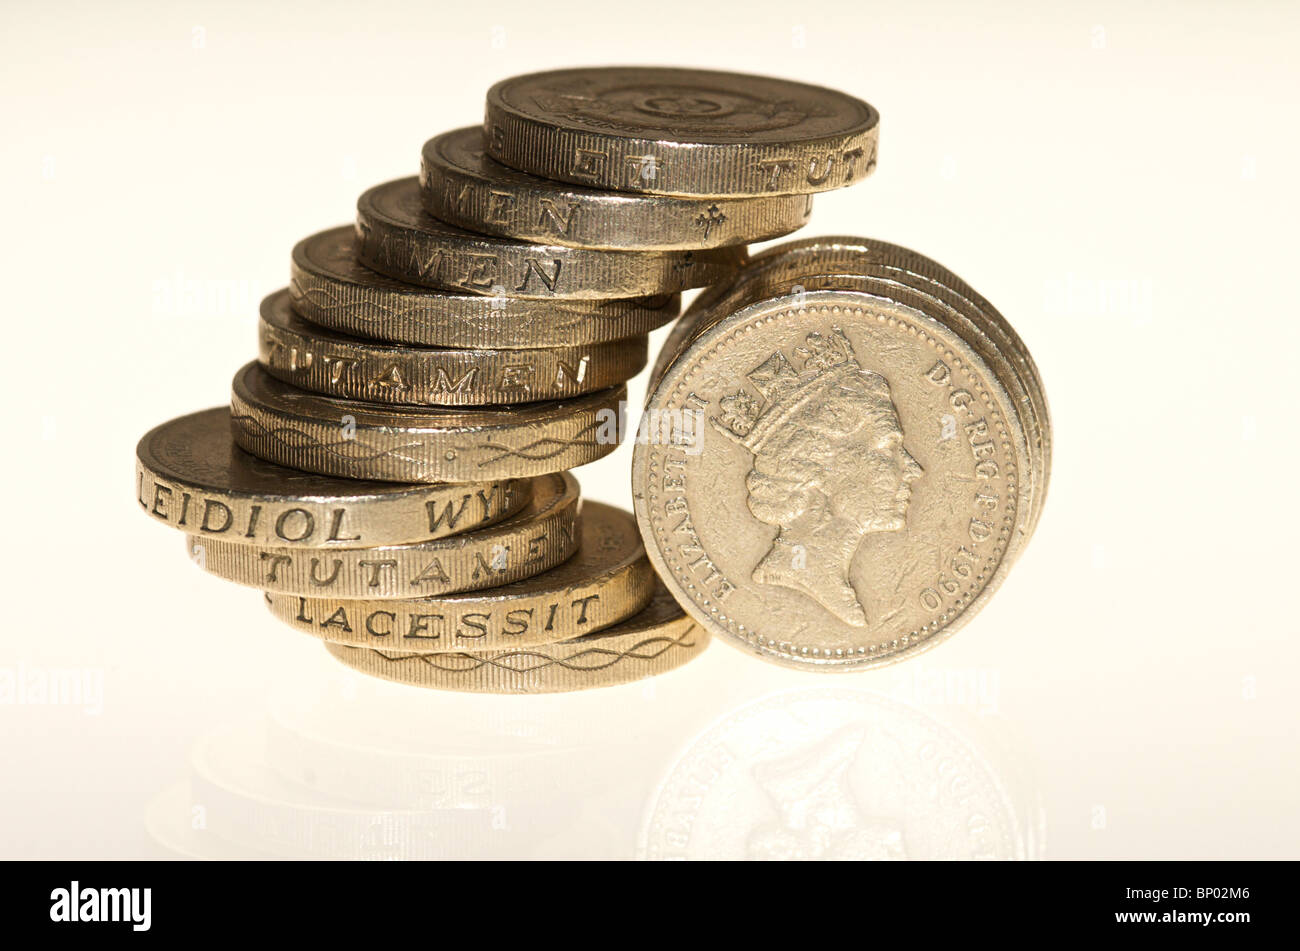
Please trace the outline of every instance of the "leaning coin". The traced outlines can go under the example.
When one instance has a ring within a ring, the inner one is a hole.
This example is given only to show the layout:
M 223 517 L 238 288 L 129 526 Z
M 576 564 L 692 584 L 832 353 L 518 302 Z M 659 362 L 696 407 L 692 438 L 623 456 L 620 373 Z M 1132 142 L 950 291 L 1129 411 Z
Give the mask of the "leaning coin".
M 373 187 L 357 200 L 357 227 L 360 263 L 395 279 L 424 286 L 495 296 L 543 299 L 612 299 L 669 293 L 710 285 L 733 274 L 745 259 L 744 248 L 720 248 L 698 251 L 617 251 L 564 247 L 480 235 L 439 221 L 423 209 L 418 178 L 408 178 Z
M 292 312 L 287 291 L 280 291 L 262 301 L 258 340 L 260 361 L 269 373 L 279 379 L 325 395 L 389 404 L 451 406 L 526 403 L 578 396 L 625 382 L 645 367 L 648 340 L 643 336 L 600 344 L 544 347 L 526 350 L 497 350 L 454 348 L 413 348 L 348 336 L 312 324 Z
M 164 523 L 205 538 L 218 538 L 239 544 L 323 548 L 393 545 L 425 541 L 492 525 L 517 512 L 532 496 L 532 481 L 523 479 L 454 484 L 408 484 L 333 478 L 271 464 L 241 450 L 232 439 L 229 407 L 219 407 L 170 420 L 144 435 L 137 448 L 136 493 L 141 509 Z
M 486 693 L 540 693 L 572 691 L 616 685 L 647 678 L 674 669 L 697 657 L 709 644 L 709 632 L 691 620 L 662 585 L 657 585 L 652 599 L 643 610 L 620 624 L 592 634 L 555 644 L 507 651 L 476 653 L 409 653 L 325 643 L 328 652 L 350 668 L 389 680 L 425 687 Z
M 255 362 L 238 370 L 232 385 L 232 421 L 235 441 L 245 450 L 268 461 L 308 471 L 353 478 L 408 482 L 458 482 L 538 475 L 575 468 L 611 453 L 620 439 L 620 411 L 627 392 L 623 385 L 563 401 L 464 410 L 384 406 L 317 395 L 277 380 Z
M 524 75 L 499 82 L 488 91 L 485 124 L 485 148 L 490 157 L 513 168 L 555 180 L 622 191 L 685 196 L 756 196 L 827 191 L 857 182 L 875 167 L 879 116 L 869 104 L 831 89 L 768 77 L 692 69 L 617 67 L 569 69 Z
M 655 581 L 632 514 L 598 502 L 582 503 L 578 553 L 557 567 L 524 580 L 480 591 L 419 599 L 387 600 L 348 600 L 267 593 L 266 599 L 272 614 L 296 629 L 334 643 L 416 652 L 492 651 L 555 643 L 606 628 L 639 612 L 649 600 Z
M 575 479 L 566 472 L 537 480 L 532 501 L 519 512 L 501 523 L 478 531 L 411 545 L 332 549 L 323 551 L 244 545 L 196 535 L 186 536 L 190 557 L 208 572 L 236 583 L 289 594 L 346 598 L 398 598 L 476 590 L 527 578 L 557 566 L 576 552 L 579 487 Z
M 686 250 L 739 245 L 776 238 L 801 228 L 811 215 L 812 195 L 779 195 L 760 198 L 706 199 L 627 194 L 569 185 L 514 170 L 485 157 L 481 125 L 445 133 L 427 142 L 423 148 L 420 179 L 426 209 L 439 219 L 476 232 L 529 241 L 575 247 L 635 250 Z
M 1005 576 L 1026 535 L 1025 481 L 1033 479 L 1033 462 L 1014 401 L 994 372 L 970 345 L 929 311 L 926 299 L 902 288 L 870 292 L 822 290 L 753 303 L 711 325 L 669 366 L 647 405 L 659 418 L 692 420 L 693 439 L 638 440 L 632 464 L 635 506 L 651 560 L 683 605 L 712 631 L 779 663 L 817 668 L 867 668 L 926 649 L 950 634 L 979 609 Z
M 313 323 L 342 332 L 391 342 L 433 346 L 504 349 L 521 349 L 606 342 L 649 333 L 679 316 L 681 299 L 677 294 L 624 300 L 541 300 L 436 291 L 393 280 L 358 263 L 355 228 L 347 226 L 319 233 L 298 243 L 293 250 L 290 291 L 294 310 Z

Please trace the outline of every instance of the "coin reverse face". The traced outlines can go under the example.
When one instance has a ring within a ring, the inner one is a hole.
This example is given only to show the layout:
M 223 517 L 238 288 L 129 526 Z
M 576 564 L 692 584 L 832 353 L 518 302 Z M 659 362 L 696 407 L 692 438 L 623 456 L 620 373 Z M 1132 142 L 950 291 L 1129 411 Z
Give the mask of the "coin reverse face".
M 639 523 L 656 567 L 689 612 L 715 633 L 777 662 L 800 666 L 866 668 L 925 649 L 956 629 L 998 585 L 1024 532 L 1021 480 L 1029 466 L 1026 443 L 1012 400 L 988 366 L 957 334 L 916 307 L 882 293 L 819 291 L 755 303 L 731 315 L 697 338 L 667 371 L 652 395 L 633 461 L 633 488 Z
M 729 196 L 815 193 L 854 184 L 874 168 L 879 115 L 867 102 L 834 90 L 769 77 L 690 69 L 628 67 L 567 69 L 515 77 L 496 84 L 488 93 L 485 125 L 487 154 L 508 166 L 551 179 L 623 191 L 674 195 Z

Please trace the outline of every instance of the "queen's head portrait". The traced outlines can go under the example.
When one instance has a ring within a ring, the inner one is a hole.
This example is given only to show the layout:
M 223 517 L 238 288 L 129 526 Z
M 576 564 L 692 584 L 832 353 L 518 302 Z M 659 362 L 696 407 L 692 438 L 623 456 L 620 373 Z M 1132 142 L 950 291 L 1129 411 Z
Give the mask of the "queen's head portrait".
M 792 588 L 812 598 L 838 618 L 852 626 L 865 626 L 869 620 L 850 579 L 850 565 L 864 537 L 870 533 L 899 531 L 905 527 L 912 484 L 924 471 L 904 446 L 902 427 L 887 384 L 883 376 L 861 367 L 846 336 L 837 328 L 827 334 L 811 333 L 789 358 L 778 351 L 746 375 L 748 387 L 721 399 L 714 426 L 752 453 L 753 462 L 745 480 L 748 508 L 756 519 L 778 529 L 771 547 L 751 571 L 755 582 Z

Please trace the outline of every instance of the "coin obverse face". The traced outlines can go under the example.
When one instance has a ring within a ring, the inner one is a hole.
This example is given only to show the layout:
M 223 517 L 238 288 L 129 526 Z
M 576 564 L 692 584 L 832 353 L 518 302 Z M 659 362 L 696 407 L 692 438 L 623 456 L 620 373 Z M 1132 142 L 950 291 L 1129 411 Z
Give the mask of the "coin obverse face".
M 867 668 L 925 649 L 956 629 L 1000 583 L 1024 532 L 1022 480 L 1029 469 L 1026 441 L 1011 399 L 984 362 L 954 332 L 915 308 L 881 294 L 819 291 L 745 306 L 701 335 L 664 375 L 651 398 L 633 461 L 633 487 L 639 523 L 658 571 L 691 614 L 713 632 L 775 661 L 797 666 Z

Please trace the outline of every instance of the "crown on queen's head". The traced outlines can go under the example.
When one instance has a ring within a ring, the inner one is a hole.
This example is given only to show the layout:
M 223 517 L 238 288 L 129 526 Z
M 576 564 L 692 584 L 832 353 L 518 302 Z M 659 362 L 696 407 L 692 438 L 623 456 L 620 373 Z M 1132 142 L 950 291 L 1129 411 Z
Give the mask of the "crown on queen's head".
M 787 419 L 825 386 L 861 369 L 850 342 L 839 327 L 826 334 L 815 332 L 806 335 L 805 345 L 793 350 L 793 360 L 778 350 L 746 374 L 749 387 L 719 399 L 719 414 L 709 419 L 719 432 L 753 452 L 757 452 L 768 437 Z

